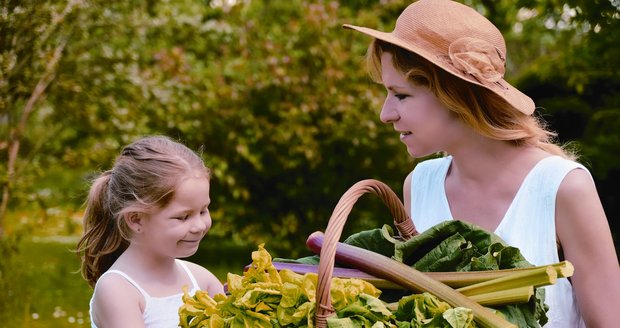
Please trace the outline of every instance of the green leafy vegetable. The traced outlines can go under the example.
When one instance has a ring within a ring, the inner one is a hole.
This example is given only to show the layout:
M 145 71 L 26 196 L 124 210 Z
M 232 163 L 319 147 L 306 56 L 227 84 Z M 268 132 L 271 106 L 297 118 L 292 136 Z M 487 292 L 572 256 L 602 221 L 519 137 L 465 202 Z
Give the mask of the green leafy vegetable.
M 316 312 L 316 297 L 317 273 L 298 274 L 288 269 L 278 271 L 273 265 L 270 254 L 264 249 L 263 245 L 259 245 L 259 250 L 252 252 L 252 263 L 242 276 L 229 273 L 227 279 L 229 295 L 215 295 L 211 297 L 204 291 L 197 291 L 194 296 L 190 296 L 185 287 L 183 298 L 184 303 L 179 309 L 180 327 L 185 328 L 197 328 L 202 327 L 215 328 L 258 327 L 314 327 L 314 319 Z M 396 310 L 405 321 L 397 320 L 395 315 L 380 298 L 381 291 L 370 283 L 360 279 L 350 278 L 345 279 L 333 278 L 330 291 L 334 310 L 336 315 L 327 319 L 329 327 L 358 328 L 377 328 L 423 327 L 476 328 L 472 321 L 460 320 L 467 316 L 459 313 L 467 309 L 453 309 L 430 294 L 424 295 L 424 301 L 412 307 L 406 302 Z M 413 321 L 418 322 L 429 321 L 423 325 L 412 325 Z M 406 314 L 408 309 L 417 308 L 416 312 Z M 417 318 L 417 312 L 423 313 L 424 318 Z M 427 303 L 429 308 L 424 308 Z
M 372 232 L 361 232 L 350 236 L 343 242 L 353 245 L 363 245 L 373 252 L 380 252 L 423 272 L 442 272 L 480 271 L 519 268 L 527 268 L 533 266 L 525 259 L 517 248 L 509 246 L 498 236 L 475 225 L 456 220 L 448 220 L 434 226 L 424 232 L 405 241 L 401 241 L 393 235 L 391 227 L 387 225 Z M 527 304 L 511 305 L 496 307 L 507 319 L 522 328 L 539 328 L 547 322 L 546 312 L 548 308 L 544 303 L 544 289 L 537 288 L 534 296 Z M 387 292 L 382 295 L 382 299 L 391 299 L 402 296 L 402 292 L 393 294 Z M 387 241 L 393 245 L 393 253 L 386 252 L 384 245 Z M 383 241 L 367 241 L 366 238 L 383 239 Z M 381 245 L 378 250 L 368 247 L 373 245 Z

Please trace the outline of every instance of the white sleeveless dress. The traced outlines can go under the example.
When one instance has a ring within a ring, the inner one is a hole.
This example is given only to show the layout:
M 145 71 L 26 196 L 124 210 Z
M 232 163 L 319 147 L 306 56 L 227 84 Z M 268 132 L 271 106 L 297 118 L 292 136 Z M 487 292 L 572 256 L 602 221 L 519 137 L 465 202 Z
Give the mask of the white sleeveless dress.
M 144 323 L 147 328 L 170 328 L 179 327 L 180 318 L 178 314 L 179 307 L 183 304 L 182 297 L 183 293 L 162 297 L 152 297 L 130 277 L 122 271 L 116 270 L 107 270 L 100 278 L 109 274 L 118 274 L 122 276 L 134 286 L 143 296 L 145 300 L 145 308 L 143 314 Z M 181 266 L 188 275 L 192 283 L 192 288 L 188 294 L 193 295 L 200 288 L 195 278 L 187 266 L 182 260 L 176 259 L 176 263 Z M 94 294 L 90 301 L 90 310 L 91 328 L 97 328 L 92 316 L 92 305 Z M 95 290 L 96 293 L 96 285 Z
M 541 265 L 559 262 L 558 250 L 556 242 L 555 215 L 556 194 L 563 179 L 573 169 L 587 170 L 583 165 L 557 156 L 551 156 L 540 161 L 527 175 L 500 224 L 494 232 L 510 246 L 518 247 L 525 258 L 534 265 Z M 450 209 L 445 190 L 445 179 L 452 160 L 451 156 L 433 159 L 419 163 L 413 170 L 411 186 L 411 215 L 417 230 L 422 232 L 434 225 L 453 218 Z M 561 278 L 553 285 L 545 287 L 545 302 L 550 308 L 547 314 L 549 321 L 544 328 L 585 328 L 576 301 L 572 286 L 567 278 Z

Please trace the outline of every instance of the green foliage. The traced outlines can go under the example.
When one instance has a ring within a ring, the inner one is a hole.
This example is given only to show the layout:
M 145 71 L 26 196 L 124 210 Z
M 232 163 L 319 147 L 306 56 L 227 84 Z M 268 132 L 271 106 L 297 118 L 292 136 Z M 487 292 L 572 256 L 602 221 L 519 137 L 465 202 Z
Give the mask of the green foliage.
M 344 22 L 391 30 L 398 14 L 410 1 L 240 1 L 230 6 L 217 6 L 214 1 L 157 1 L 49 0 L 45 1 L 1 1 L 4 17 L 0 26 L 0 106 L 0 132 L 7 140 L 36 84 L 41 79 L 53 50 L 64 44 L 61 58 L 48 88 L 28 120 L 19 154 L 11 209 L 15 211 L 38 202 L 40 207 L 80 208 L 86 194 L 86 183 L 92 174 L 108 168 L 121 146 L 144 134 L 167 134 L 196 149 L 201 147 L 214 175 L 212 190 L 214 225 L 211 236 L 250 244 L 265 242 L 276 256 L 295 257 L 305 250 L 305 239 L 312 231 L 324 229 L 335 204 L 347 188 L 363 178 L 379 178 L 400 194 L 403 179 L 414 165 L 390 127 L 378 121 L 384 91 L 367 77 L 363 58 L 369 39 L 340 28 Z M 615 205 L 618 192 L 611 183 L 620 173 L 618 111 L 620 103 L 618 65 L 618 8 L 610 1 L 518 1 L 464 0 L 489 16 L 505 33 L 509 49 L 508 78 L 533 97 L 562 140 L 576 140 L 600 187 L 608 217 L 615 217 L 620 210 Z M 358 229 L 374 227 L 391 220 L 382 204 L 362 199 L 346 225 Z M 0 142 L 0 172 L 6 181 L 6 145 Z
M 388 138 L 389 129 L 378 125 L 374 109 L 380 106 L 378 90 L 370 85 L 362 64 L 362 58 L 365 47 L 355 46 L 343 33 L 340 24 L 348 19 L 335 3 L 280 3 L 253 1 L 251 5 L 240 8 L 239 21 L 234 21 L 235 14 L 228 18 L 237 40 L 219 46 L 223 53 L 236 54 L 237 59 L 225 58 L 214 59 L 212 71 L 218 72 L 217 66 L 225 68 L 215 80 L 225 82 L 216 89 L 220 94 L 220 106 L 214 109 L 220 118 L 211 124 L 220 126 L 218 145 L 211 145 L 212 136 L 205 134 L 203 138 L 207 154 L 221 153 L 228 163 L 214 166 L 221 189 L 214 189 L 216 203 L 225 204 L 225 212 L 236 219 L 231 228 L 255 244 L 267 241 L 274 252 L 303 248 L 305 238 L 313 231 L 324 227 L 340 194 L 356 181 L 368 177 L 380 177 L 398 185 L 406 173 L 407 159 L 397 155 L 402 151 L 395 138 Z M 369 151 L 383 155 L 373 158 L 367 155 Z M 389 162 L 380 161 L 387 158 L 395 159 Z M 393 140 L 382 144 L 378 140 Z

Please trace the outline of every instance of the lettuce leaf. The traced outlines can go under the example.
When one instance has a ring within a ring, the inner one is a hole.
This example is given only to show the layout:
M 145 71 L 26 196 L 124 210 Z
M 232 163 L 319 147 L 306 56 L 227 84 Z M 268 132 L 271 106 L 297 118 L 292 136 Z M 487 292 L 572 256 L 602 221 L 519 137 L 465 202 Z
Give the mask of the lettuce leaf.
M 242 276 L 229 273 L 227 279 L 229 295 L 216 295 L 211 297 L 204 291 L 199 291 L 193 296 L 188 296 L 188 289 L 184 288 L 183 303 L 179 310 L 180 326 L 184 328 L 215 327 L 219 328 L 244 327 L 313 327 L 316 311 L 316 292 L 318 276 L 313 273 L 301 275 L 289 270 L 277 271 L 273 265 L 270 254 L 264 249 L 264 245 L 259 245 L 259 249 L 252 253 L 253 262 Z M 381 291 L 370 283 L 359 279 L 349 279 L 333 278 L 330 291 L 333 307 L 338 315 L 350 316 L 352 321 L 364 327 L 369 327 L 384 321 L 384 327 L 396 327 L 391 322 L 393 315 L 379 298 Z

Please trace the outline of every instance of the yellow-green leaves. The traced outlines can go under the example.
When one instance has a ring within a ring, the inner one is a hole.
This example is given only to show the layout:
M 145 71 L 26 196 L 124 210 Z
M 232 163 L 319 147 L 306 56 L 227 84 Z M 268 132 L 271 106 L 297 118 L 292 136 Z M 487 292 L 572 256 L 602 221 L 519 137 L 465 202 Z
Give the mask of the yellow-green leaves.
M 463 328 L 477 327 L 473 321 L 474 317 L 473 312 L 469 309 L 461 307 L 451 308 L 449 304 L 441 301 L 436 297 L 429 293 L 423 293 L 421 294 L 415 294 L 404 297 L 400 300 L 398 309 L 395 313 L 397 319 L 406 322 L 410 323 L 411 327 L 440 327 Z
M 200 290 L 192 297 L 188 295 L 188 287 L 184 285 L 182 299 L 184 303 L 179 309 L 180 325 L 183 327 L 203 327 L 205 321 L 209 321 L 209 318 L 217 314 L 217 301 L 212 298 L 204 291 Z M 202 325 L 198 325 L 198 323 L 202 323 Z
M 462 328 L 475 327 L 473 319 L 473 314 L 471 310 L 464 308 L 460 307 L 460 308 L 449 309 L 445 311 L 442 315 L 443 319 L 444 319 L 449 323 L 450 327 L 457 328 Z
M 317 278 L 315 274 L 300 275 L 288 270 L 278 272 L 272 264 L 272 257 L 261 244 L 257 251 L 252 252 L 252 264 L 241 276 L 229 273 L 227 279 L 229 296 L 217 295 L 213 298 L 200 291 L 193 297 L 189 297 L 186 292 L 183 298 L 184 304 L 179 310 L 181 327 L 187 328 L 202 327 L 274 327 L 290 325 L 294 327 L 310 327 L 314 318 L 316 282 Z M 364 281 L 362 285 L 368 284 L 365 289 L 375 288 Z
M 360 297 L 360 295 L 368 295 L 377 298 L 382 292 L 371 284 L 362 280 L 356 279 L 343 279 L 335 278 L 332 279 L 331 292 L 332 306 L 336 309 L 341 309 L 352 303 L 356 302 Z
M 273 266 L 271 255 L 260 244 L 258 250 L 252 253 L 252 263 L 242 276 L 228 273 L 228 295 L 216 295 L 212 297 L 203 291 L 199 291 L 193 296 L 189 296 L 186 288 L 184 289 L 183 304 L 179 310 L 181 328 L 292 327 L 314 327 L 316 303 L 317 273 L 299 274 L 287 269 L 279 271 Z M 328 327 L 353 328 L 357 327 L 388 328 L 415 327 L 412 322 L 427 322 L 423 327 L 469 328 L 473 317 L 470 310 L 460 308 L 453 309 L 448 305 L 429 294 L 422 296 L 410 296 L 401 303 L 397 311 L 404 321 L 397 321 L 395 315 L 379 297 L 382 292 L 370 283 L 357 278 L 333 278 L 330 293 L 336 316 L 328 318 Z

